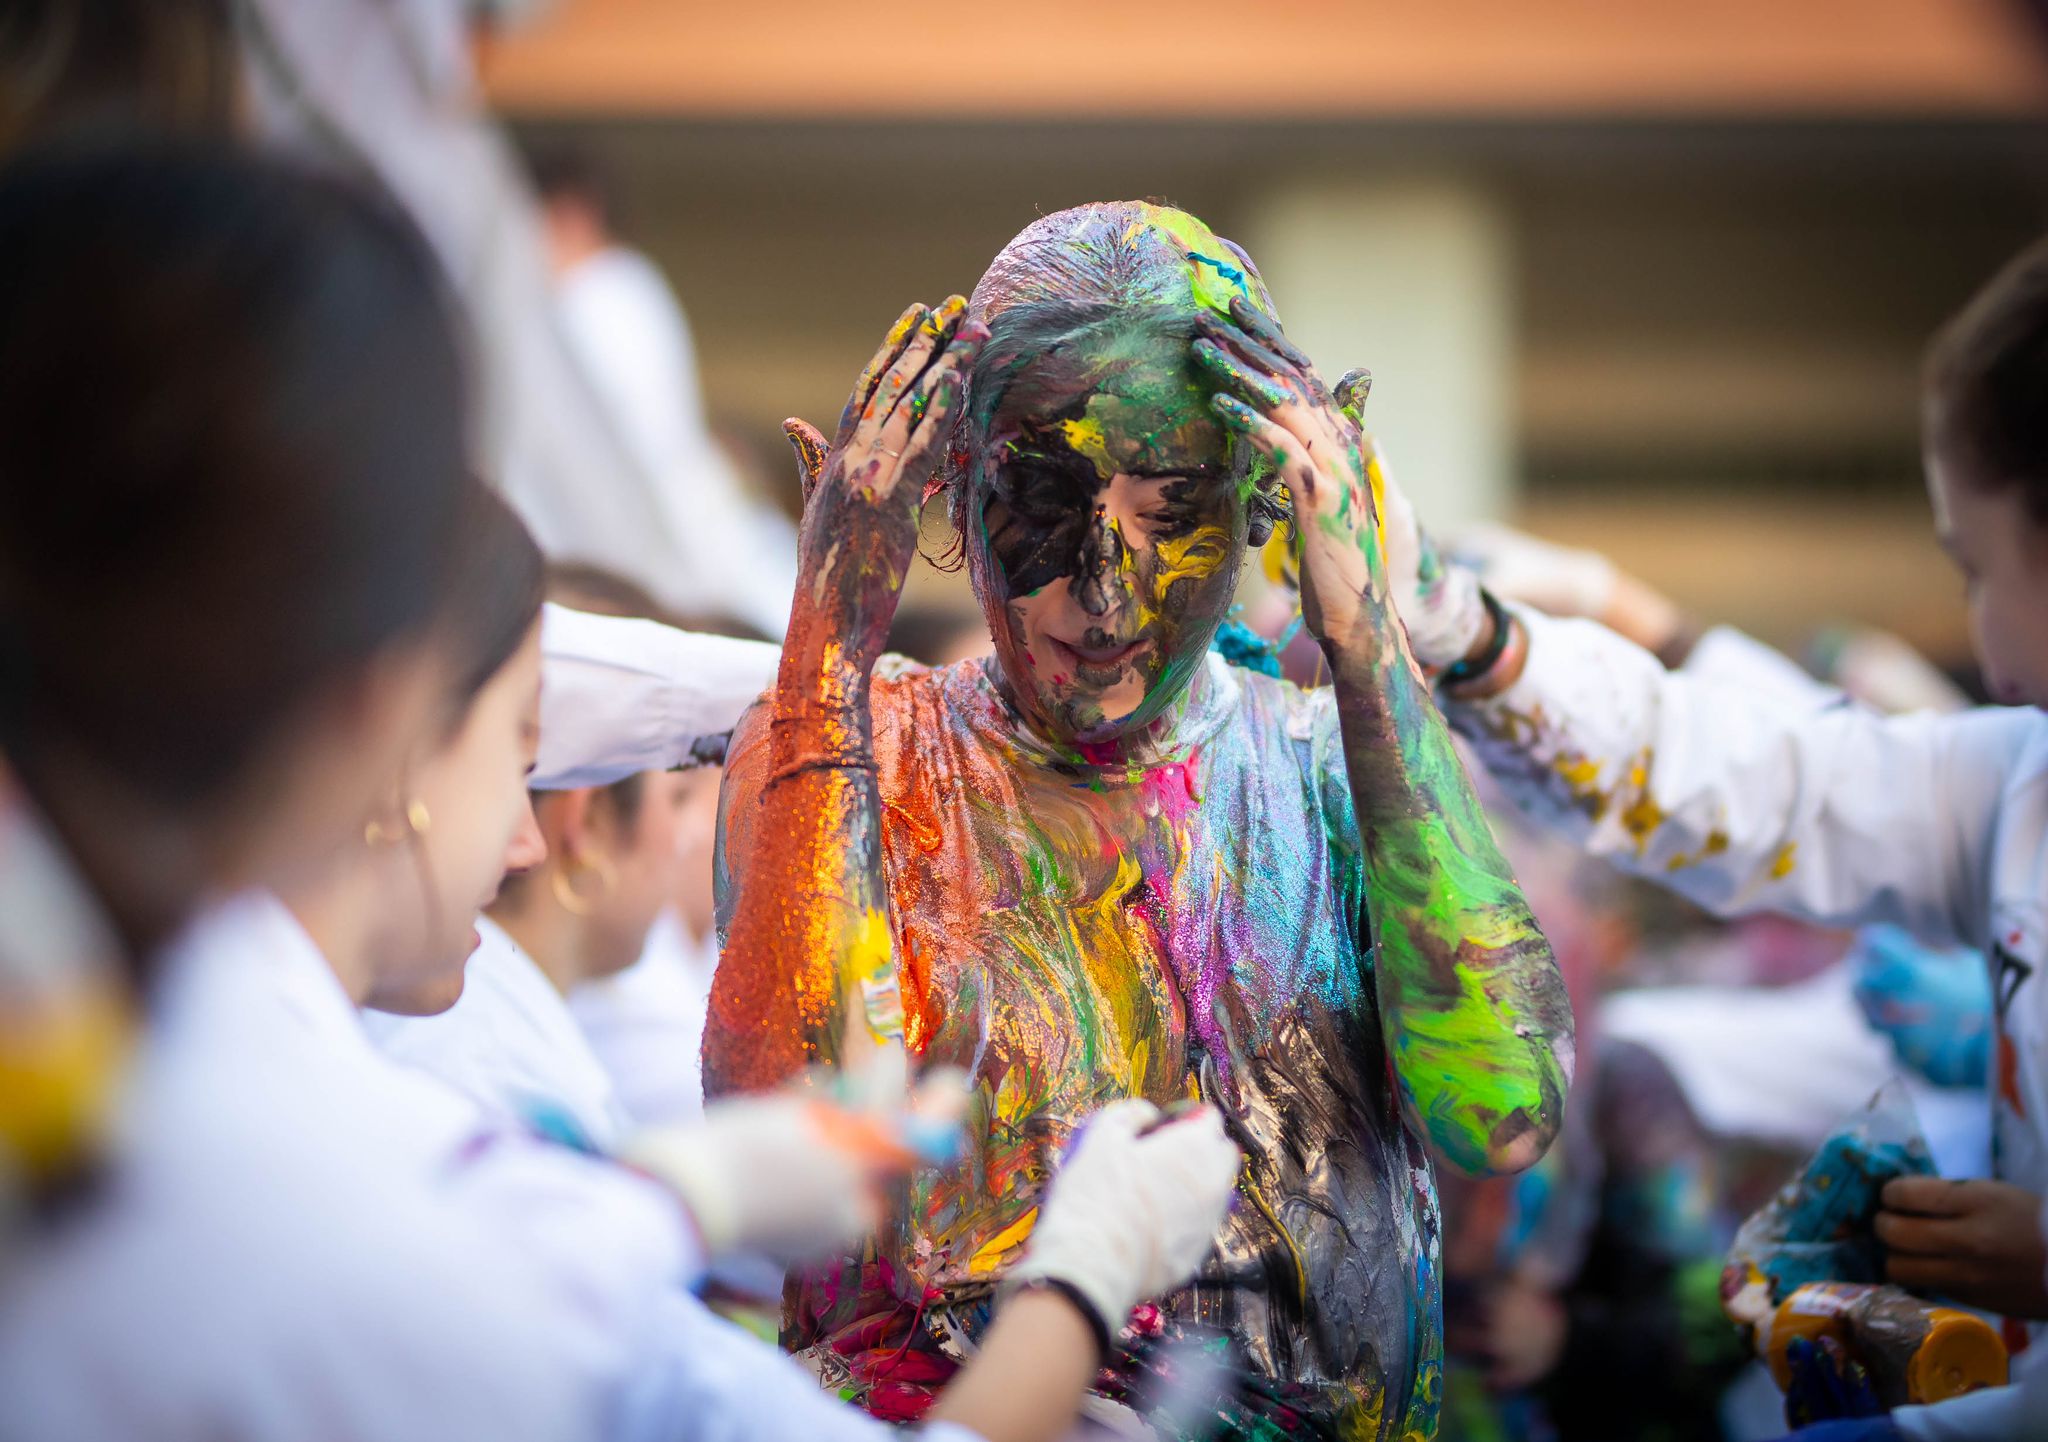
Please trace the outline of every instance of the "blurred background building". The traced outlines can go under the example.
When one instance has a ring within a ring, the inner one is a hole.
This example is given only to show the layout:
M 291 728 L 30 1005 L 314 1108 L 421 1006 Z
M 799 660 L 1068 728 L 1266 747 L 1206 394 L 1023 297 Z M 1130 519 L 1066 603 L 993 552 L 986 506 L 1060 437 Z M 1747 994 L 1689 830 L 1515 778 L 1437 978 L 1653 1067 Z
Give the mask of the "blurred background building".
M 795 480 L 777 426 L 790 413 L 828 424 L 881 331 L 907 301 L 968 289 L 1000 244 L 1037 214 L 1089 199 L 1160 196 L 1198 212 L 1259 259 L 1290 329 L 1328 372 L 1371 366 L 1378 428 L 1425 516 L 1444 526 L 1488 516 L 1609 552 L 1704 613 L 1795 646 L 1823 621 L 1848 617 L 1889 627 L 1947 662 L 1965 656 L 1960 589 L 1933 548 L 1917 469 L 1915 388 L 1919 351 L 1936 322 L 2048 219 L 2048 25 L 2018 0 L 1426 0 L 1314 0 L 881 8 L 811 0 L 744 6 L 677 0 L 563 0 L 486 39 L 479 68 L 488 101 L 524 144 L 575 146 L 610 176 L 621 231 L 668 275 L 688 314 L 711 418 L 780 506 L 795 509 Z M 913 594 L 965 608 L 964 584 L 925 571 Z

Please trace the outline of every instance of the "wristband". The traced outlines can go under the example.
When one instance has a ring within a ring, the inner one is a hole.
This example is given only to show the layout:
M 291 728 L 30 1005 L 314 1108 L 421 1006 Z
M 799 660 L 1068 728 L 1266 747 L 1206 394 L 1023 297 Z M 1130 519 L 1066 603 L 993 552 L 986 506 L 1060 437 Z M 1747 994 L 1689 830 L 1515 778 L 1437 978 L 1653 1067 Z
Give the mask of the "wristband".
M 1037 1275 L 1018 1280 L 1013 1286 L 1011 1295 L 1028 1291 L 1050 1291 L 1062 1297 L 1077 1310 L 1087 1325 L 1096 1343 L 1100 1365 L 1107 1366 L 1113 1355 L 1113 1339 L 1106 1319 L 1080 1289 L 1062 1278 L 1048 1275 Z
M 1493 633 L 1485 649 L 1475 656 L 1462 658 L 1444 670 L 1440 678 L 1440 685 L 1454 686 L 1474 680 L 1492 670 L 1498 663 L 1511 642 L 1513 630 L 1512 618 L 1492 592 L 1482 585 L 1479 589 L 1479 596 L 1493 622 Z

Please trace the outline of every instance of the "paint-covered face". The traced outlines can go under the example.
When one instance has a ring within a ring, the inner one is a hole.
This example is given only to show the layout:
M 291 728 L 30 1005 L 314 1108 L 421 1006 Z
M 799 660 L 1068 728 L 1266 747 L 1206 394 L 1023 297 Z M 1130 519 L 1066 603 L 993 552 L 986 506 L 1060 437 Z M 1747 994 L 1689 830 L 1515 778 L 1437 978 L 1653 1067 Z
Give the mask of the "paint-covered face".
M 972 579 L 993 635 L 1000 681 L 1025 719 L 1046 739 L 1078 748 L 1133 736 L 1167 714 L 1192 680 L 1229 608 L 1247 548 L 1270 532 L 1271 509 L 1255 487 L 1250 449 L 1234 443 L 1210 406 L 1216 383 L 1195 365 L 1190 349 L 1201 315 L 1227 315 L 1234 299 L 1271 313 L 1271 302 L 1248 257 L 1188 213 L 1148 202 L 1083 207 L 1042 218 L 1005 247 L 977 286 L 971 312 L 992 330 L 969 383 L 954 515 L 963 532 Z
M 1156 362 L 1127 369 L 1108 384 L 1049 411 L 1006 417 L 976 489 L 969 531 L 977 589 L 993 633 L 1000 672 L 1014 703 L 1050 739 L 1072 743 L 1104 742 L 1153 722 L 1184 692 L 1231 603 L 1246 549 L 1249 486 L 1236 471 L 1224 430 L 1210 419 L 1206 394 L 1178 355 L 1164 346 Z

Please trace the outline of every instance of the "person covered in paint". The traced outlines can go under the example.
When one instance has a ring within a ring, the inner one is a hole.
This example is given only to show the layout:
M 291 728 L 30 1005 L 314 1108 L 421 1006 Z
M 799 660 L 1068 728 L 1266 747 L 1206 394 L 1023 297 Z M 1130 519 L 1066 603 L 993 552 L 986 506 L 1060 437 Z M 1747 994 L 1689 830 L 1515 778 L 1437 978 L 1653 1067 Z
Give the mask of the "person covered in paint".
M 1390 603 L 1371 449 L 1355 418 L 1363 383 L 1334 396 L 1282 332 L 1251 260 L 1184 211 L 1125 201 L 1045 216 L 1009 243 L 967 300 L 907 310 L 859 381 L 832 443 L 797 421 L 790 433 L 815 484 L 804 521 L 801 580 L 777 687 L 738 727 L 728 759 L 718 877 L 724 945 L 704 1048 L 709 1090 L 765 1090 L 849 1045 L 904 1044 L 919 1063 L 959 1065 L 973 1077 L 967 1159 L 954 1173 L 920 1175 L 867 1252 L 791 1283 L 784 1336 L 834 1386 L 886 1417 L 914 1417 L 974 1345 L 1033 1228 L 1047 1175 L 1083 1116 L 1118 1097 L 1214 1102 L 1247 1155 L 1236 1204 L 1195 1282 L 1154 1306 L 1099 1315 L 1106 1359 L 1096 1416 L 1236 1436 L 1428 1436 L 1439 1404 L 1441 1344 L 1434 1158 L 1464 1172 L 1513 1171 L 1536 1161 L 1556 1131 L 1571 1072 L 1573 1020 L 1551 953 L 1497 849 Z M 944 484 L 996 654 L 931 671 L 877 666 L 940 457 Z M 1247 556 L 1292 511 L 1308 625 L 1328 657 L 1334 685 L 1311 693 L 1211 656 Z
M 1497 661 L 1464 685 L 1451 714 L 1482 760 L 1525 810 L 1625 869 L 1661 882 L 1720 914 L 1781 911 L 1831 925 L 1892 923 L 1925 940 L 1983 951 L 1992 994 L 1992 1178 L 1901 1177 L 1886 1185 L 1875 1225 L 1892 1283 L 2001 1315 L 2015 1351 L 2012 1386 L 1809 1429 L 1816 1437 L 1932 1441 L 2048 1437 L 2048 988 L 2041 976 L 2048 954 L 2048 727 L 2039 711 L 2048 701 L 2048 429 L 2040 399 L 2048 382 L 2048 242 L 2038 242 L 1997 276 L 1939 335 L 1928 357 L 1923 395 L 1924 457 L 1938 536 L 1968 583 L 1973 638 L 1995 705 L 1951 714 L 1876 715 L 1854 707 L 1798 708 L 1666 670 L 1653 655 L 1602 626 L 1517 610 L 1500 618 Z M 1437 629 L 1442 596 L 1402 594 L 1404 617 Z M 1412 528 L 1390 548 L 1425 555 L 1429 539 Z

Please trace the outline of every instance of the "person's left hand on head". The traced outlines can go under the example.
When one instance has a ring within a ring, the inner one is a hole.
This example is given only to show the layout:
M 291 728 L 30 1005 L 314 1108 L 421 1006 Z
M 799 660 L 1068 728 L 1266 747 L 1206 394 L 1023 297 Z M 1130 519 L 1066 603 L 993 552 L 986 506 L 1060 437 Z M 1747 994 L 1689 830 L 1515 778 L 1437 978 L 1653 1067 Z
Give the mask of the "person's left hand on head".
M 2042 1198 L 2019 1187 L 1990 1179 L 1947 1180 L 1929 1175 L 1895 1178 L 1883 1190 L 1875 1231 L 1888 1250 L 1887 1279 L 1896 1284 L 2006 1316 L 2048 1321 L 2048 1246 L 2041 1229 Z
M 1348 371 L 1333 391 L 1273 320 L 1242 299 L 1232 303 L 1231 321 L 1206 317 L 1193 349 L 1197 360 L 1229 387 L 1212 402 L 1223 419 L 1273 462 L 1289 490 L 1301 557 L 1304 618 L 1313 635 L 1338 654 L 1402 632 L 1390 622 L 1398 613 L 1415 660 L 1435 672 L 1467 656 L 1491 623 L 1472 572 L 1446 562 L 1388 471 L 1362 420 L 1372 378 L 1363 370 Z
M 1231 305 L 1231 321 L 1205 315 L 1193 345 L 1193 357 L 1224 384 L 1212 403 L 1222 420 L 1272 462 L 1288 490 L 1299 548 L 1304 624 L 1334 657 L 1366 656 L 1371 648 L 1401 644 L 1389 605 L 1389 581 L 1378 511 L 1369 483 L 1368 454 L 1360 426 L 1342 410 L 1308 358 L 1256 307 L 1238 298 Z

